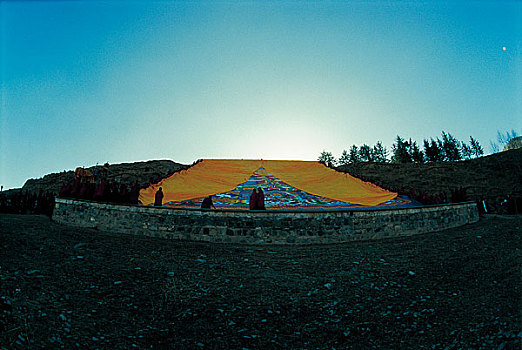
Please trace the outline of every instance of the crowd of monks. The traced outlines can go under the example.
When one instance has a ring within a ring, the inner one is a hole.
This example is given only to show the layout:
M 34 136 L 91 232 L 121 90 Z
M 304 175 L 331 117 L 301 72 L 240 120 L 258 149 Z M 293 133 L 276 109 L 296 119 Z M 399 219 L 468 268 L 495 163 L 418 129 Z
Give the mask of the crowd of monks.
M 0 192 L 0 213 L 23 214 L 42 214 L 51 217 L 55 206 L 55 198 L 53 193 L 40 190 L 38 193 L 25 191 L 19 191 L 9 195 Z
M 82 199 L 106 202 L 132 204 L 138 204 L 138 201 L 140 186 L 137 182 L 132 186 L 127 184 L 116 182 L 110 182 L 105 179 L 97 183 L 83 182 L 76 180 L 72 184 L 68 182 L 63 183 L 62 187 L 59 193 L 59 198 L 65 198 Z

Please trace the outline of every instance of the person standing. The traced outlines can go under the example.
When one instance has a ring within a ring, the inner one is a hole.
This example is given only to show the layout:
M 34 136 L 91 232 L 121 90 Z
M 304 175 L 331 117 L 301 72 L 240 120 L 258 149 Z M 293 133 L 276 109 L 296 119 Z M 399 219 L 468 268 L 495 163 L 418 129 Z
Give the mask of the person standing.
M 257 196 L 256 205 L 257 203 L 256 209 L 259 210 L 266 210 L 265 206 L 264 197 L 264 193 L 261 187 L 259 187 L 257 191 Z
M 257 208 L 257 193 L 255 188 L 254 188 L 251 195 L 250 194 L 249 209 L 252 210 L 256 210 Z
M 155 195 L 155 199 L 154 206 L 162 206 L 162 202 L 164 195 L 162 191 L 162 187 L 159 187 L 159 188 Z
M 212 200 L 212 196 L 208 196 L 202 201 L 201 208 L 204 209 L 210 209 L 211 207 L 215 209 L 216 209 L 214 205 Z

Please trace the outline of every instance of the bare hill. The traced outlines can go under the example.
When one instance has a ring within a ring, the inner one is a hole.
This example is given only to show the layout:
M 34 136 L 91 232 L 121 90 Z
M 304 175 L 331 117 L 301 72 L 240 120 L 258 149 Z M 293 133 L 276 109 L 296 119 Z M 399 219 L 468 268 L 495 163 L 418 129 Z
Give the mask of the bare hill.
M 108 181 L 120 181 L 128 184 L 132 184 L 136 181 L 142 185 L 149 184 L 151 179 L 164 178 L 170 172 L 176 172 L 190 167 L 170 160 L 150 160 L 150 161 L 130 163 L 113 164 L 108 167 Z M 61 188 L 62 182 L 74 180 L 74 170 L 64 172 L 48 174 L 39 179 L 28 179 L 22 188 L 23 191 L 33 192 L 37 192 L 41 189 L 44 191 L 49 191 L 57 194 Z M 85 168 L 93 171 L 95 167 Z
M 475 159 L 455 162 L 395 164 L 387 163 L 359 163 L 352 165 L 339 167 L 337 170 L 345 172 L 388 188 L 421 190 L 426 193 L 435 194 L 462 187 L 466 189 L 469 199 L 474 200 L 484 199 L 497 200 L 508 196 L 515 197 L 522 197 L 522 149 L 514 149 Z

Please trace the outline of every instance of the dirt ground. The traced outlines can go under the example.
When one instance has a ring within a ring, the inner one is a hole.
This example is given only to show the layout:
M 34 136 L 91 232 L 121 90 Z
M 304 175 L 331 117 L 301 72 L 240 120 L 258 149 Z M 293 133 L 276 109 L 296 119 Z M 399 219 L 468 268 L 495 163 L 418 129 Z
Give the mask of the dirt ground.
M 25 216 L 2 214 L 0 220 L 0 349 L 72 348 L 129 349 L 135 348 L 242 349 L 288 348 L 321 349 L 423 349 L 520 349 L 522 341 L 521 239 L 522 216 L 489 216 L 472 225 L 437 233 L 402 238 L 331 245 L 294 246 L 268 245 L 260 246 L 199 243 L 108 233 L 59 225 L 42 216 Z

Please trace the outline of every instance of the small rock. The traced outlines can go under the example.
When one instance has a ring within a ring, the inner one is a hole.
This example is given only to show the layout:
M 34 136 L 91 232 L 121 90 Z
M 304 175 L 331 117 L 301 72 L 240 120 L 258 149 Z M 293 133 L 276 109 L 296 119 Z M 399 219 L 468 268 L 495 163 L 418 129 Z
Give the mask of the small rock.
M 114 285 L 118 285 L 122 283 L 122 281 L 116 281 L 115 280 Z
M 414 276 L 415 274 L 415 272 L 411 271 L 407 272 L 410 274 L 408 275 Z
M 83 247 L 87 245 L 87 243 L 79 243 L 75 245 L 74 248 L 75 249 L 77 249 Z
M 36 273 L 40 271 L 38 270 L 29 270 L 31 271 L 27 271 L 27 275 L 31 275 Z

